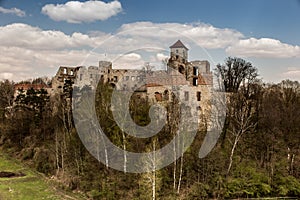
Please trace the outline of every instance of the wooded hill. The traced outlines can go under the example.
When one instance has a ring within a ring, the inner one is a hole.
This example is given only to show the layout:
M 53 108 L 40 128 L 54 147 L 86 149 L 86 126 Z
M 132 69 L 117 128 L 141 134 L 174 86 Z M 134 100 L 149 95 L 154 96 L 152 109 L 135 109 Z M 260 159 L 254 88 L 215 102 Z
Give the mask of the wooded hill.
M 66 84 L 64 92 L 50 99 L 43 89 L 39 90 L 28 90 L 26 94 L 20 93 L 17 98 L 13 98 L 13 87 L 14 83 L 6 80 L 0 83 L 0 143 L 2 151 L 6 152 L 39 171 L 50 177 L 54 177 L 62 188 L 76 192 L 81 191 L 88 197 L 95 199 L 176 199 L 238 198 L 282 196 L 300 197 L 300 85 L 298 81 L 284 80 L 276 84 L 268 84 L 258 79 L 257 69 L 250 63 L 239 58 L 227 58 L 224 64 L 217 65 L 215 73 L 222 77 L 224 81 L 225 90 L 228 94 L 227 112 L 223 132 L 217 144 L 207 157 L 199 160 L 198 153 L 206 132 L 199 131 L 192 145 L 177 161 L 163 169 L 153 172 L 136 174 L 120 172 L 107 167 L 89 154 L 81 142 L 76 132 L 73 121 L 70 99 L 72 92 L 72 83 Z M 96 99 L 96 109 L 99 122 L 104 131 L 113 143 L 123 149 L 134 152 L 147 152 L 165 145 L 173 138 L 178 124 L 175 111 L 178 107 L 178 103 L 175 98 L 166 105 L 167 110 L 175 117 L 169 118 L 168 124 L 156 135 L 147 139 L 137 139 L 122 132 L 113 119 L 110 107 L 110 101 L 112 89 L 109 85 L 100 84 L 98 88 Z M 148 114 L 150 106 L 146 100 L 133 96 L 130 102 L 130 112 L 134 121 L 141 126 L 150 123 Z

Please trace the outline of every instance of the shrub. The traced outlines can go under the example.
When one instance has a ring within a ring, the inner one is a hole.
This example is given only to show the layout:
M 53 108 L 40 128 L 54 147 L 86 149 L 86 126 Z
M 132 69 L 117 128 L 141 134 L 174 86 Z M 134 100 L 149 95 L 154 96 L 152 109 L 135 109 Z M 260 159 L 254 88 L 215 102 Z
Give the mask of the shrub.
M 287 177 L 276 175 L 278 176 L 275 176 L 273 184 L 276 194 L 282 196 L 299 196 L 300 194 L 300 183 L 295 177 L 291 176 L 285 176 Z

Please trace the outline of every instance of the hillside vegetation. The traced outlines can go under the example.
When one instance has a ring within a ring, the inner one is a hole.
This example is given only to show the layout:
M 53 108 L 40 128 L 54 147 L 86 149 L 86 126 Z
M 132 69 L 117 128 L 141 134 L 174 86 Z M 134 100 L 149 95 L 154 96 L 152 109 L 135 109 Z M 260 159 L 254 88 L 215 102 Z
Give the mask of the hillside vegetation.
M 9 81 L 0 82 L 0 145 L 2 150 L 12 157 L 29 166 L 32 169 L 23 168 L 1 155 L 0 170 L 26 173 L 26 176 L 0 179 L 0 198 L 21 199 L 26 199 L 28 195 L 32 195 L 29 199 L 58 199 L 65 196 L 60 196 L 57 188 L 82 194 L 87 198 L 97 199 L 208 199 L 272 197 L 300 197 L 300 85 L 298 81 L 284 80 L 276 84 L 266 84 L 257 78 L 258 74 L 257 69 L 243 60 L 229 57 L 223 65 L 218 65 L 216 71 L 224 80 L 225 89 L 228 94 L 228 100 L 225 124 L 220 138 L 217 144 L 207 157 L 202 159 L 198 158 L 198 152 L 207 131 L 199 130 L 194 142 L 189 148 L 177 161 L 162 169 L 154 172 L 134 174 L 117 171 L 108 167 L 89 154 L 79 138 L 73 123 L 71 105 L 72 83 L 66 82 L 63 92 L 51 98 L 42 90 L 28 90 L 26 94 L 21 91 L 17 99 L 13 98 L 13 83 Z M 168 143 L 176 133 L 178 126 L 178 103 L 175 98 L 164 105 L 169 112 L 168 123 L 157 135 L 146 139 L 137 139 L 123 132 L 114 121 L 110 108 L 110 101 L 112 89 L 109 85 L 99 84 L 96 100 L 96 110 L 99 122 L 102 128 L 113 143 L 123 149 L 134 152 L 148 152 L 162 147 Z M 132 96 L 130 103 L 130 113 L 134 121 L 141 126 L 149 123 L 149 103 L 144 99 Z M 80 92 L 89 93 L 90 89 L 86 87 Z M 31 169 L 37 170 L 44 175 L 35 174 Z

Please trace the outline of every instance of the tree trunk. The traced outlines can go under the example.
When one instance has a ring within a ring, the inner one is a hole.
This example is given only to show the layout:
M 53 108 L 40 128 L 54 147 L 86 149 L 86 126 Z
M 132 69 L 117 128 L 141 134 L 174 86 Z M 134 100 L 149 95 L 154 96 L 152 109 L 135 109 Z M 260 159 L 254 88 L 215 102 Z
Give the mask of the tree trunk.
M 97 134 L 98 136 L 100 134 L 101 136 L 101 138 L 103 142 L 104 147 L 105 159 L 105 165 L 108 170 L 108 154 L 106 145 L 104 141 L 103 135 L 100 133 Z M 98 161 L 100 161 L 99 159 Z
M 178 195 L 180 191 L 182 177 L 183 171 L 183 161 L 184 157 L 183 159 L 183 154 L 182 152 L 180 163 L 180 171 L 178 183 L 177 190 Z
M 155 200 L 156 196 L 156 188 L 155 190 L 156 186 L 156 174 L 155 173 L 157 172 L 153 171 L 152 173 L 153 175 L 152 180 L 153 178 L 152 185 L 152 200 Z
M 56 163 L 57 170 L 56 174 L 60 173 L 59 172 L 59 167 L 60 169 L 59 164 L 59 147 L 58 149 L 59 145 L 58 136 L 58 132 L 59 131 L 55 130 L 55 149 Z
M 127 171 L 127 160 L 126 145 L 126 137 L 124 133 L 124 131 L 122 131 L 123 145 L 124 159 L 124 167 L 123 165 L 124 173 L 128 172 Z
M 238 141 L 238 136 L 236 136 L 234 142 L 233 146 L 232 147 L 230 156 L 229 160 L 229 164 L 226 175 L 227 177 L 229 175 L 231 167 L 232 167 L 233 158 L 234 152 L 236 148 Z
M 177 161 L 176 160 L 176 144 L 174 141 L 173 145 L 174 143 L 173 148 L 174 157 L 173 172 L 173 187 L 175 191 L 176 188 L 176 170 L 177 164 L 176 166 Z
M 156 149 L 155 145 L 155 141 L 154 140 L 153 147 L 153 169 L 152 176 L 153 174 L 152 179 L 152 200 L 155 200 L 156 196 L 156 158 L 155 153 Z

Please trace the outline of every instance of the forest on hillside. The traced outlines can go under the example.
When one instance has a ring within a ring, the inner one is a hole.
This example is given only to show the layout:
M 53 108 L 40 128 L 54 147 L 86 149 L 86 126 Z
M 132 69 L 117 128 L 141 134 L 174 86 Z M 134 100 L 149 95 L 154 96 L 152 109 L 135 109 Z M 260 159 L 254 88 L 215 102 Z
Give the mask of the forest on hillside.
M 20 90 L 18 96 L 14 98 L 14 83 L 8 80 L 0 82 L 0 146 L 1 150 L 25 163 L 36 170 L 57 181 L 58 185 L 65 190 L 83 193 L 87 198 L 94 199 L 209 199 L 272 197 L 300 197 L 300 82 L 290 80 L 283 80 L 279 83 L 265 83 L 259 79 L 259 72 L 251 63 L 239 58 L 227 58 L 224 64 L 218 64 L 214 72 L 222 78 L 228 100 L 224 128 L 216 146 L 205 158 L 200 159 L 197 154 L 206 134 L 206 130 L 199 130 L 193 143 L 183 155 L 173 163 L 163 169 L 146 173 L 127 173 L 112 169 L 100 162 L 89 153 L 82 143 L 76 131 L 72 116 L 71 96 L 73 91 L 72 82 L 66 82 L 62 93 L 50 98 L 45 89 L 37 90 L 31 89 L 26 92 Z M 177 115 L 178 103 L 175 98 L 164 105 L 171 116 L 168 123 L 158 134 L 150 138 L 140 139 L 131 136 L 123 132 L 113 119 L 110 100 L 113 88 L 105 84 L 99 84 L 95 101 L 97 117 L 101 126 L 111 141 L 122 149 L 134 152 L 148 152 L 162 147 L 170 141 L 174 136 L 178 127 Z M 130 113 L 134 122 L 142 126 L 148 124 L 150 120 L 148 114 L 150 106 L 146 100 L 133 95 L 130 101 Z M 90 88 L 83 88 L 84 92 L 88 93 Z

